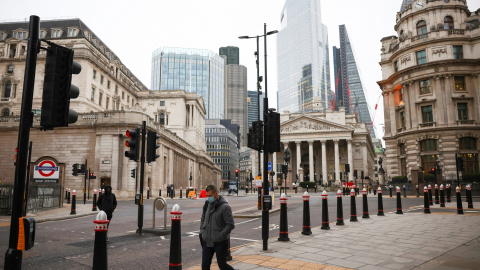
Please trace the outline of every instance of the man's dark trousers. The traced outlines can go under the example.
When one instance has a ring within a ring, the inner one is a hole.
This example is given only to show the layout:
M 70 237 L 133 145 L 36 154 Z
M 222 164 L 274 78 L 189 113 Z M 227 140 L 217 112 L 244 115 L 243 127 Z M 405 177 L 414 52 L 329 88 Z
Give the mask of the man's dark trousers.
M 214 247 L 207 247 L 205 242 L 203 242 L 202 261 L 202 270 L 210 270 L 210 265 L 211 267 L 212 260 L 214 253 L 215 253 L 220 270 L 231 270 L 235 269 L 232 266 L 228 265 L 226 261 L 226 257 L 228 253 L 228 240 L 223 241 L 218 243 L 214 243 Z

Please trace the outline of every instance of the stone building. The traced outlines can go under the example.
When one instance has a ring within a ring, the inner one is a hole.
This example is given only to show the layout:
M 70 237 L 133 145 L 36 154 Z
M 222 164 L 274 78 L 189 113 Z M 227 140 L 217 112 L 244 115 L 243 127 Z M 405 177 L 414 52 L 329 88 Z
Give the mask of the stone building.
M 382 80 L 378 82 L 384 98 L 386 159 L 384 165 L 390 177 L 399 176 L 406 176 L 416 181 L 418 176 L 417 172 L 430 171 L 435 167 L 441 168 L 441 175 L 437 178 L 450 179 L 456 176 L 455 154 L 462 156 L 465 162 L 465 169 L 462 173 L 479 173 L 480 103 L 480 45 L 479 10 L 471 13 L 465 0 L 436 1 L 428 0 L 404 0 L 396 17 L 395 29 L 397 36 L 383 37 L 381 53 Z
M 82 190 L 85 184 L 83 175 L 73 176 L 71 171 L 73 163 L 86 164 L 97 178 L 90 181 L 90 189 L 96 189 L 110 183 L 118 197 L 125 198 L 132 197 L 139 189 L 138 180 L 131 178 L 130 171 L 139 165 L 125 157 L 126 130 L 136 128 L 146 121 L 147 130 L 155 130 L 161 137 L 157 142 L 161 147 L 156 151 L 160 156 L 156 161 L 145 165 L 144 191 L 148 187 L 158 195 L 158 189 L 172 183 L 177 188 L 192 185 L 198 189 L 208 184 L 220 184 L 221 171 L 207 154 L 204 132 L 206 111 L 203 98 L 184 91 L 149 91 L 132 73 L 108 47 L 79 19 L 62 20 L 40 21 L 40 34 L 42 38 L 74 50 L 74 59 L 82 65 L 81 73 L 72 77 L 72 83 L 80 88 L 80 97 L 71 100 L 70 108 L 80 113 L 78 121 L 66 128 L 56 128 L 52 131 L 39 131 L 39 126 L 46 53 L 42 50 L 38 56 L 33 104 L 34 121 L 30 136 L 33 146 L 31 163 L 32 169 L 46 159 L 51 160 L 59 167 L 59 179 L 51 185 L 57 190 L 67 188 Z M 0 23 L 0 109 L 2 113 L 0 119 L 0 178 L 3 184 L 13 184 L 14 172 L 14 151 L 17 143 L 19 119 L 21 105 L 29 22 Z M 188 182 L 191 174 L 192 181 Z

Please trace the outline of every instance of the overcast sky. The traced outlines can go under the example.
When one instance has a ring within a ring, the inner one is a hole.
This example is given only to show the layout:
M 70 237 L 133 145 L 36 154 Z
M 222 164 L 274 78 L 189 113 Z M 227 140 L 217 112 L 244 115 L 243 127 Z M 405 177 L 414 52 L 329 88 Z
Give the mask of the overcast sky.
M 218 53 L 218 48 L 224 46 L 236 46 L 240 48 L 240 63 L 248 68 L 248 90 L 255 90 L 256 73 L 254 53 L 256 49 L 255 39 L 239 41 L 238 36 L 247 35 L 261 35 L 264 31 L 264 23 L 267 23 L 267 31 L 280 30 L 280 16 L 285 0 L 139 0 L 135 1 L 117 0 L 90 0 L 76 1 L 54 0 L 19 0 L 3 2 L 0 11 L 0 20 L 14 21 L 29 20 L 29 15 L 37 15 L 42 20 L 64 17 L 78 17 L 94 32 L 147 87 L 151 88 L 151 58 L 153 50 L 163 46 L 206 49 Z M 381 70 L 378 63 L 380 59 L 381 38 L 395 34 L 394 27 L 396 14 L 400 9 L 402 0 L 321 0 L 322 22 L 328 26 L 330 54 L 334 45 L 339 46 L 338 25 L 345 24 L 353 47 L 375 126 L 377 137 L 383 136 L 383 101 L 379 99 L 381 92 L 376 82 L 382 79 Z M 277 74 L 276 69 L 276 36 L 268 36 L 268 87 L 269 107 L 276 107 Z M 480 0 L 467 0 L 471 12 L 480 8 Z M 261 76 L 264 72 L 263 50 L 263 40 L 260 46 L 261 60 L 260 64 Z M 333 68 L 333 59 L 330 55 L 331 74 L 331 82 L 334 89 Z M 374 111 L 377 102 L 380 106 Z

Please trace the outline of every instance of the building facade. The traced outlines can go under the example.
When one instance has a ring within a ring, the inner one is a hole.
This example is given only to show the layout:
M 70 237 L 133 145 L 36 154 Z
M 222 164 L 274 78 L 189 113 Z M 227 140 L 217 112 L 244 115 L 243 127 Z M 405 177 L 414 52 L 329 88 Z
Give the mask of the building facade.
M 321 17 L 320 0 L 286 0 L 284 7 L 281 14 L 281 29 L 277 36 L 277 59 L 278 80 L 277 107 L 279 112 L 287 111 L 294 112 L 309 112 L 313 109 L 314 97 L 320 97 L 323 107 L 327 107 L 329 99 L 330 84 L 328 38 L 326 26 L 322 24 Z
M 186 48 L 182 48 L 162 47 L 154 51 L 152 55 L 152 65 L 151 86 L 152 90 L 183 90 L 187 92 L 195 92 L 203 97 L 207 111 L 206 119 L 223 119 L 225 107 L 224 103 L 225 99 L 224 95 L 225 91 L 225 61 L 223 58 L 209 50 Z
M 260 100 L 259 101 L 259 96 L 257 91 L 253 91 L 248 91 L 247 95 L 248 95 L 247 99 L 248 113 L 248 124 L 247 122 L 248 127 L 252 127 L 252 122 L 256 121 L 260 118 L 261 121 L 263 121 L 263 102 L 264 94 L 263 92 L 260 96 Z
M 239 48 L 234 46 L 229 46 L 225 47 L 221 47 L 219 50 L 219 55 L 223 55 L 227 56 L 227 60 L 226 65 L 230 65 L 231 64 L 235 65 L 239 65 Z
M 151 91 L 146 88 L 95 33 L 79 19 L 40 21 L 40 34 L 42 38 L 74 50 L 74 59 L 82 65 L 81 73 L 72 77 L 72 83 L 80 89 L 79 97 L 70 101 L 70 108 L 79 113 L 78 121 L 66 128 L 56 128 L 50 131 L 39 131 L 46 53 L 43 49 L 38 55 L 32 110 L 35 114 L 30 136 L 33 145 L 30 181 L 32 178 L 33 166 L 46 159 L 54 161 L 59 167 L 59 179 L 52 185 L 61 190 L 68 188 L 82 190 L 84 186 L 84 175 L 73 176 L 71 172 L 73 164 L 86 164 L 97 178 L 91 181 L 89 186 L 90 190 L 97 189 L 110 183 L 119 198 L 132 198 L 139 190 L 139 181 L 130 177 L 130 171 L 138 167 L 138 163 L 129 160 L 123 153 L 129 149 L 124 145 L 127 138 L 125 134 L 126 130 L 138 127 L 145 121 L 148 130 L 155 130 L 161 137 L 158 141 L 160 148 L 156 151 L 160 156 L 156 161 L 145 166 L 144 191 L 148 187 L 156 192 L 170 183 L 178 187 L 187 187 L 189 174 L 193 176 L 193 185 L 198 189 L 208 184 L 219 184 L 221 179 L 221 171 L 207 154 L 204 133 L 206 111 L 203 99 L 195 94 L 182 91 Z M 0 101 L 0 109 L 3 113 L 0 119 L 0 178 L 3 184 L 13 184 L 15 169 L 11 158 L 17 143 L 26 55 L 29 24 L 25 22 L 0 23 L 0 86 L 2 97 Z
M 465 169 L 462 174 L 479 173 L 480 103 L 480 45 L 479 10 L 473 12 L 469 11 L 466 0 L 439 1 L 404 0 L 396 17 L 395 30 L 398 35 L 382 38 L 381 66 L 383 71 L 382 80 L 378 82 L 384 98 L 386 159 L 384 163 L 390 176 L 407 176 L 414 180 L 418 179 L 417 172 L 425 172 L 439 166 L 442 178 L 450 180 L 457 176 L 455 155 L 462 156 L 465 163 Z
M 335 103 L 335 108 L 344 106 L 347 113 L 355 113 L 358 117 L 360 122 L 366 123 L 370 130 L 372 138 L 375 138 L 375 133 L 372 125 L 371 124 L 372 121 L 366 98 L 366 92 L 363 86 L 361 79 L 359 68 L 356 63 L 354 51 L 347 32 L 345 25 L 339 25 L 340 48 L 334 48 L 335 88 L 336 92 Z

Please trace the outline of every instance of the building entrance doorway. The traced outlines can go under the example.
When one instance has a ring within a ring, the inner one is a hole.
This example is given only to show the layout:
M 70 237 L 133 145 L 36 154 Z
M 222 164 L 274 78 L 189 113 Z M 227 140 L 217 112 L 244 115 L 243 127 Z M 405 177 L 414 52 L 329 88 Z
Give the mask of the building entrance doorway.
M 111 187 L 111 178 L 101 178 L 101 189 L 105 189 L 105 186 L 110 185 Z

